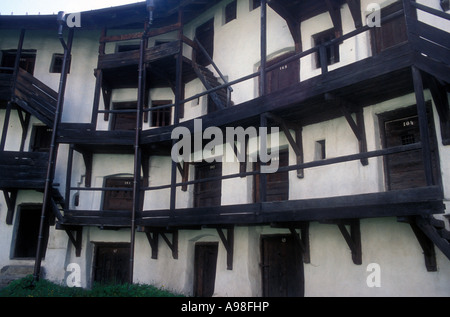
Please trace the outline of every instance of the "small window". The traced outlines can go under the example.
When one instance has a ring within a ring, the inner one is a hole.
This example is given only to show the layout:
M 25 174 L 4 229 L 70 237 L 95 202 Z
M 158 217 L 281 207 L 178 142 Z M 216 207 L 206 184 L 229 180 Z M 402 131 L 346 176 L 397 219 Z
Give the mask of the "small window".
M 261 0 L 250 0 L 250 11 L 254 10 L 261 6 Z
M 46 126 L 40 126 L 38 125 L 33 127 L 32 136 L 32 140 L 30 148 L 32 152 L 47 152 L 50 150 L 52 134 L 52 129 Z
M 339 48 L 339 44 L 329 45 L 326 48 L 326 59 L 327 65 L 331 65 L 336 63 L 340 61 Z M 313 35 L 314 45 L 319 46 L 336 38 L 334 29 L 330 29 L 323 32 Z M 316 53 L 316 68 L 321 68 L 319 53 Z
M 237 18 L 237 2 L 238 1 L 234 0 L 225 7 L 225 24 L 228 23 Z
M 152 127 L 162 127 L 171 125 L 172 110 L 172 107 L 158 109 L 151 111 L 151 123 Z M 152 107 L 156 107 L 173 104 L 171 100 L 156 100 L 152 101 Z
M 315 147 L 315 160 L 322 160 L 326 159 L 326 145 L 325 140 L 320 140 L 316 142 Z
M 50 67 L 50 73 L 61 73 L 62 71 L 64 56 L 64 54 L 56 53 L 54 53 L 52 59 L 52 61 Z M 70 67 L 71 61 L 69 58 L 68 73 L 70 73 Z
M 121 44 L 116 46 L 116 51 L 117 53 L 124 52 L 139 50 L 140 50 L 140 44 Z

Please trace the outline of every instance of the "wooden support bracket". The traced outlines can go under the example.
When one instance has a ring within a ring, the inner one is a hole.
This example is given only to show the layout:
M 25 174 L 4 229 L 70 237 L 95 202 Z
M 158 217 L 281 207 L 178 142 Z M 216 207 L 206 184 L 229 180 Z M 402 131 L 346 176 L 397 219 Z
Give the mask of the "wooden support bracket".
M 173 259 L 178 259 L 178 231 L 176 230 L 171 232 L 168 232 L 172 234 L 172 241 L 169 240 L 165 232 L 160 232 L 160 234 L 163 239 L 169 247 L 171 249 L 172 253 Z
M 8 225 L 12 225 L 13 221 L 15 207 L 17 196 L 17 190 L 10 190 L 12 191 L 3 190 L 4 196 L 7 206 L 6 224 Z
M 340 8 L 339 6 L 335 4 L 335 1 L 329 0 L 325 0 L 326 5 L 328 10 L 334 27 L 336 39 L 343 35 L 342 34 L 343 30 L 342 29 L 342 22 Z
M 436 272 L 437 268 L 436 255 L 433 242 L 422 230 L 413 218 L 408 221 L 409 225 L 410 223 L 411 228 L 419 243 L 423 251 L 424 259 L 426 268 L 428 272 Z
M 152 254 L 151 258 L 153 259 L 157 259 L 158 257 L 158 243 L 159 239 L 158 238 L 159 234 L 156 232 L 148 232 L 146 231 L 145 233 L 146 235 L 152 250 Z
M 82 242 L 82 235 L 83 227 L 79 226 L 66 226 L 62 225 L 61 227 L 57 227 L 57 229 L 64 229 L 67 234 L 69 238 L 69 239 L 75 248 L 76 257 L 80 257 L 81 256 Z
M 182 163 L 177 163 L 177 168 L 180 173 L 182 177 L 182 182 L 184 183 L 188 181 L 189 179 L 189 162 L 183 162 L 183 165 L 180 164 Z M 184 184 L 181 186 L 181 190 L 185 192 L 186 191 L 187 191 L 188 184 Z
M 93 158 L 93 154 L 90 152 L 83 151 L 82 154 L 86 169 L 85 184 L 86 187 L 91 187 L 92 175 Z
M 173 259 L 178 259 L 178 230 L 168 231 L 156 228 L 140 227 L 138 230 L 145 233 L 149 242 L 150 246 L 152 250 L 152 254 L 151 259 L 158 259 L 158 253 L 159 235 L 161 236 L 168 246 L 172 252 Z M 171 240 L 167 237 L 167 233 L 172 235 Z
M 433 76 L 427 74 L 427 82 L 429 86 L 440 120 L 442 140 L 443 145 L 450 145 L 450 110 L 449 105 L 448 94 L 444 85 L 437 79 Z
M 352 219 L 347 221 L 341 220 L 337 222 L 338 227 L 341 232 L 351 251 L 354 264 L 359 265 L 363 264 L 362 263 L 361 236 L 360 229 L 360 219 Z M 350 232 L 347 231 L 346 225 L 350 225 Z
M 304 263 L 310 263 L 310 251 L 309 230 L 309 222 L 302 222 L 298 224 L 289 225 L 289 229 L 291 233 L 294 237 L 300 248 L 302 253 Z M 296 232 L 297 227 L 300 231 L 300 235 Z
M 355 28 L 359 28 L 363 26 L 361 14 L 361 0 L 346 0 L 346 4 L 347 3 L 349 8 L 354 22 Z
M 342 98 L 329 93 L 325 93 L 325 99 L 331 101 L 333 100 L 338 102 L 340 106 L 341 110 L 349 125 L 358 140 L 360 153 L 367 153 L 367 140 L 366 138 L 365 127 L 363 109 L 356 106 L 352 101 L 346 100 Z M 360 160 L 362 165 L 365 166 L 369 165 L 367 157 Z M 356 122 L 353 118 L 351 114 L 351 108 L 357 109 L 355 113 L 356 115 Z
M 218 227 L 220 228 L 216 228 L 220 238 L 227 252 L 227 269 L 232 271 L 233 267 L 233 263 L 234 243 L 234 227 L 224 227 L 226 228 Z M 226 229 L 227 230 L 227 234 L 226 237 L 222 229 Z
M 297 158 L 297 164 L 303 163 L 304 158 L 302 138 L 302 128 L 295 128 L 296 136 L 296 141 L 292 136 L 288 124 L 285 120 L 278 116 L 272 113 L 266 113 L 265 116 L 269 119 L 273 120 L 280 126 L 286 137 L 288 141 L 295 153 Z M 297 172 L 298 178 L 304 178 L 304 170 L 300 168 Z

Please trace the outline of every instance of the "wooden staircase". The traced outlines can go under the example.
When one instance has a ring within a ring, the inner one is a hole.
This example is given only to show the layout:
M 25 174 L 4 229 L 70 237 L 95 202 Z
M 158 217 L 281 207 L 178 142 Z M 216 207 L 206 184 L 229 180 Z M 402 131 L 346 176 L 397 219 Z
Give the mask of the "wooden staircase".
M 195 72 L 197 76 L 203 84 L 206 90 L 213 89 L 221 85 L 218 78 L 214 76 L 213 72 L 207 68 L 203 66 L 193 63 L 193 67 Z M 209 96 L 214 103 L 218 109 L 224 109 L 230 105 L 230 101 L 228 97 L 227 89 L 225 88 L 210 92 Z
M 437 271 L 437 265 L 434 247 L 435 245 L 450 261 L 450 231 L 446 229 L 445 222 L 446 221 L 437 219 L 433 216 L 425 217 L 417 216 L 408 221 L 421 247 L 422 247 L 425 259 L 425 264 L 429 272 Z

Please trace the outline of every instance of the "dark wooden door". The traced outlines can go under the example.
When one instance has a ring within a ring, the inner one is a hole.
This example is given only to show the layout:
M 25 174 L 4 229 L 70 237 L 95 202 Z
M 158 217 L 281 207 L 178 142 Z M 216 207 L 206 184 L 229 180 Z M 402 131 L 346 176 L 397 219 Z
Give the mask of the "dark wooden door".
M 105 191 L 104 197 L 103 210 L 114 210 L 131 211 L 133 207 L 133 193 L 132 189 L 134 180 L 133 178 L 112 177 L 105 180 L 105 187 L 110 188 L 117 188 L 117 190 L 111 190 Z M 131 190 L 123 190 L 127 188 Z
M 124 102 L 114 103 L 113 106 L 114 110 L 128 110 L 131 112 L 113 113 L 113 119 L 111 125 L 112 130 L 136 130 L 136 121 L 137 115 L 136 111 L 137 107 L 137 102 Z
M 211 59 L 213 59 L 214 49 L 214 18 L 199 26 L 196 30 L 195 37 L 201 44 L 205 49 Z M 209 65 L 210 63 L 207 57 L 201 52 L 197 51 L 195 54 L 195 58 L 196 62 L 200 65 L 205 66 Z
M 427 185 L 421 148 L 418 150 L 404 152 L 386 156 L 385 160 L 386 168 L 386 174 L 387 186 L 389 190 L 394 190 L 421 187 Z M 417 143 L 421 141 L 419 123 L 417 113 L 414 106 L 397 112 L 394 112 L 387 117 L 392 117 L 384 122 L 385 142 L 385 147 L 390 147 L 399 146 Z M 432 154 L 434 174 L 436 180 L 436 160 L 437 154 L 435 150 L 435 139 L 432 133 L 430 143 L 432 147 Z M 429 129 L 430 134 L 433 129 Z
M 195 259 L 194 268 L 195 272 L 194 277 L 194 296 L 199 297 L 211 297 L 214 293 L 215 283 L 216 269 L 218 250 L 218 243 L 199 243 L 195 245 Z
M 266 92 L 269 93 L 288 87 L 299 82 L 300 77 L 300 66 L 299 59 L 291 62 L 284 64 L 266 73 Z M 272 66 L 284 59 L 288 57 L 293 55 L 295 53 L 288 53 L 279 57 L 267 62 L 266 68 Z
M 266 201 L 279 201 L 288 200 L 289 194 L 289 175 L 287 171 L 271 173 L 264 174 L 266 175 Z M 257 173 L 254 178 L 254 189 L 253 193 L 254 197 L 254 202 L 260 202 L 260 177 Z M 279 151 L 279 167 L 288 166 L 289 164 L 289 151 Z M 255 170 L 260 170 L 260 164 L 255 162 Z
M 221 202 L 221 180 L 212 181 L 196 183 L 194 189 L 194 206 L 199 207 L 220 206 Z M 204 179 L 209 178 L 218 177 L 222 175 L 222 162 L 214 162 L 212 163 L 203 163 L 196 165 L 195 174 L 196 180 Z
M 384 23 L 379 27 L 373 27 L 372 30 L 373 41 L 372 39 L 373 53 L 378 54 L 384 50 L 393 46 L 407 41 L 406 24 L 405 19 L 403 15 L 399 16 L 399 17 Z M 401 0 L 381 10 L 381 18 L 385 17 L 402 9 L 403 6 Z
M 128 282 L 129 278 L 130 248 L 130 244 L 112 244 L 106 243 L 96 245 L 96 251 L 94 263 L 94 281 L 97 282 L 107 284 L 122 284 Z
M 262 237 L 261 241 L 262 265 L 262 275 L 263 297 L 297 297 L 304 296 L 304 271 L 302 258 L 299 246 L 292 235 L 271 235 Z

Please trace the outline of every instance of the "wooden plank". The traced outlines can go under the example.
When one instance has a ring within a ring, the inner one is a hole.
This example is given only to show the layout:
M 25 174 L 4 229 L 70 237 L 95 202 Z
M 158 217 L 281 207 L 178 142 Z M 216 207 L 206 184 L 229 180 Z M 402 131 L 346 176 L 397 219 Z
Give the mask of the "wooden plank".
M 118 53 L 101 55 L 99 56 L 98 65 L 98 69 L 105 69 L 116 68 L 133 65 L 138 65 L 139 61 L 139 51 L 137 50 L 135 51 L 120 52 Z M 162 58 L 172 56 L 179 53 L 180 49 L 180 41 L 174 41 L 172 42 L 164 43 L 160 45 L 146 49 L 144 56 L 144 63 L 150 63 Z

